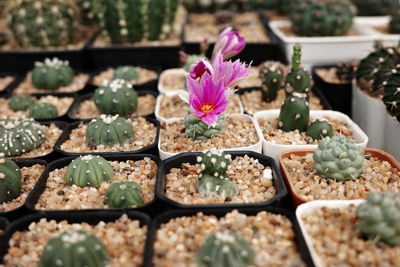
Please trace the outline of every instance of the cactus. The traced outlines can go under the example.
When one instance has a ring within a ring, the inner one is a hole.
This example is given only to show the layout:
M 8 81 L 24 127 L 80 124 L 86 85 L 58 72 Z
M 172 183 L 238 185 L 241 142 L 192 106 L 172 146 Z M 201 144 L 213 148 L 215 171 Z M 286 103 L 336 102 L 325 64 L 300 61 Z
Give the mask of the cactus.
M 70 185 L 74 184 L 80 187 L 97 186 L 106 181 L 112 180 L 113 176 L 113 169 L 109 162 L 103 158 L 99 156 L 85 155 L 87 156 L 82 156 L 75 159 L 68 165 L 66 173 L 66 184 Z
M 130 208 L 134 206 L 136 207 L 141 206 L 143 202 L 142 197 L 142 190 L 139 184 L 135 182 L 131 181 L 121 181 L 123 182 L 114 183 L 110 186 L 106 193 L 105 199 L 109 207 L 114 208 Z
M 367 238 L 375 241 L 376 242 L 383 242 L 391 246 L 400 246 L 400 229 L 399 225 L 400 217 L 400 194 L 393 192 L 371 192 L 366 201 L 357 207 L 356 213 L 358 220 L 358 227 L 361 233 L 363 233 Z
M 309 115 L 310 111 L 308 103 L 306 99 L 294 96 L 290 96 L 285 99 L 284 103 L 281 107 L 278 122 L 278 128 L 286 132 L 291 131 L 298 130 L 302 132 L 306 131 L 308 126 L 309 120 Z
M 33 97 L 29 95 L 13 95 L 13 96 L 9 98 L 9 102 L 8 104 L 10 109 L 14 110 L 15 111 L 24 111 L 26 110 L 35 103 L 36 99 Z
M 70 230 L 71 231 L 66 231 L 50 240 L 44 248 L 38 266 L 41 267 L 52 267 L 56 266 L 71 267 L 99 267 L 106 266 L 109 259 L 108 253 L 103 243 L 94 235 L 83 230 L 74 231 Z
M 311 76 L 307 70 L 301 66 L 301 47 L 299 43 L 296 43 L 293 48 L 292 62 L 292 66 L 289 72 L 285 78 L 285 91 L 287 96 L 293 95 L 298 96 L 304 97 L 308 97 L 309 93 L 311 93 L 312 80 Z
M 308 127 L 306 134 L 308 136 L 315 140 L 319 140 L 324 138 L 327 137 L 332 137 L 333 135 L 333 129 L 331 125 L 327 122 L 325 121 L 321 121 L 317 119 L 317 120 L 310 124 Z
M 132 83 L 139 79 L 139 74 L 137 68 L 133 66 L 121 66 L 117 68 L 116 68 L 113 73 L 113 79 L 121 79 L 126 81 L 127 82 Z
M 398 0 L 352 0 L 352 2 L 356 5 L 359 17 L 360 16 L 380 16 L 389 15 L 393 12 L 400 8 L 400 5 Z
M 90 146 L 97 146 L 101 145 L 108 146 L 120 145 L 121 146 L 130 139 L 132 139 L 134 136 L 133 126 L 125 119 L 117 115 L 115 116 L 111 116 L 101 115 L 100 118 L 92 120 L 87 127 L 86 134 L 86 140 Z
M 22 175 L 19 167 L 11 160 L 3 157 L 5 155 L 0 155 L 0 204 L 5 202 L 10 201 L 16 198 L 20 195 L 21 189 L 21 183 Z
M 400 34 L 400 11 L 398 11 L 392 15 L 389 24 L 389 32 L 392 34 Z
M 46 137 L 44 129 L 40 124 L 36 122 L 32 119 L 21 119 L 15 120 L 7 119 L 0 121 L 0 153 L 4 153 L 5 156 L 17 156 L 30 151 L 38 147 L 42 144 Z
M 63 61 L 56 58 L 50 59 L 46 58 L 44 62 L 36 62 L 34 68 L 32 72 L 32 82 L 35 87 L 39 89 L 50 90 L 55 90 L 61 87 L 70 85 L 73 81 L 74 77 L 74 73 L 70 66 L 68 61 Z
M 206 240 L 201 246 L 197 254 L 198 262 L 200 266 L 205 267 L 223 267 L 230 266 L 243 267 L 253 265 L 254 261 L 254 252 L 250 244 L 239 234 L 226 231 L 222 232 L 218 232 L 209 236 Z
M 69 44 L 73 43 L 74 39 L 76 8 L 75 4 L 71 1 L 59 0 L 20 0 L 16 1 L 8 1 L 6 9 L 8 16 L 8 25 L 17 43 L 22 47 L 39 47 L 43 48 L 52 47 L 65 47 Z
M 197 157 L 197 162 L 201 164 L 201 173 L 206 174 L 213 175 L 211 176 L 219 177 L 222 179 L 228 177 L 227 172 L 228 167 L 231 163 L 231 155 L 229 154 L 225 154 L 224 152 L 214 151 L 204 151 L 201 156 Z
M 284 78 L 284 66 L 280 62 L 274 61 L 267 61 L 261 65 L 260 72 L 260 77 L 262 81 L 262 97 L 263 101 L 270 102 L 276 99 L 278 91 L 282 87 L 282 83 Z
M 400 66 L 397 66 L 397 68 L 392 70 L 391 73 L 390 77 L 385 84 L 383 91 L 383 98 L 382 100 L 386 106 L 387 109 L 390 114 L 395 117 L 400 121 L 400 89 L 399 85 L 400 79 Z
M 342 135 L 322 139 L 319 144 L 313 155 L 314 163 L 314 168 L 321 177 L 328 179 L 334 179 L 339 182 L 357 179 L 363 170 L 363 164 L 365 156 L 364 153 L 364 148 L 356 144 L 355 140 L 349 139 Z
M 103 83 L 95 92 L 93 97 L 95 105 L 101 112 L 105 114 L 125 116 L 132 114 L 137 108 L 137 95 L 136 91 L 132 88 L 132 84 L 129 83 L 121 79 L 117 79 L 110 82 L 106 80 Z
M 185 133 L 187 137 L 192 138 L 196 140 L 204 140 L 209 139 L 215 136 L 223 135 L 224 133 L 224 118 L 221 114 L 218 118 L 218 122 L 217 123 L 214 127 L 210 127 L 199 118 L 193 115 L 189 114 L 184 119 Z
M 32 118 L 37 120 L 44 119 L 50 119 L 54 118 L 58 116 L 58 112 L 56 107 L 52 104 L 44 102 L 42 103 L 37 103 L 33 105 L 28 109 L 29 115 Z

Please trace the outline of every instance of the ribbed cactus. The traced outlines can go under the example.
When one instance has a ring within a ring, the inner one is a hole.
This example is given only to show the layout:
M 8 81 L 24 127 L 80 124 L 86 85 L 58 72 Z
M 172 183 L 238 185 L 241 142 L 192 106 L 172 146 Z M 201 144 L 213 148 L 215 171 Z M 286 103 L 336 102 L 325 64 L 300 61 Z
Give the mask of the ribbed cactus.
M 250 244 L 239 234 L 226 231 L 222 232 L 218 232 L 209 236 L 206 240 L 201 246 L 197 254 L 198 263 L 202 267 L 229 267 L 227 266 L 243 267 L 253 265 L 255 256 L 252 248 Z
M 5 202 L 10 201 L 16 198 L 20 195 L 21 189 L 21 183 L 22 175 L 19 167 L 11 160 L 3 157 L 3 155 L 0 155 L 0 204 Z
M 389 24 L 389 28 L 388 28 L 390 33 L 395 34 L 399 34 L 400 32 L 400 11 L 398 11 L 392 15 Z
M 106 266 L 109 259 L 108 253 L 106 248 L 102 241 L 92 234 L 83 230 L 74 231 L 70 230 L 71 231 L 66 231 L 50 240 L 44 248 L 38 266 L 41 267 L 53 267 L 57 266 L 70 267 L 101 267 Z
M 63 61 L 56 58 L 50 59 L 46 58 L 44 62 L 36 62 L 34 68 L 32 72 L 32 82 L 35 87 L 39 89 L 51 90 L 55 90 L 61 87 L 70 85 L 74 78 L 74 73 L 70 66 L 68 61 Z
M 113 176 L 113 169 L 109 162 L 103 158 L 99 156 L 85 155 L 75 159 L 68 165 L 66 173 L 66 184 L 70 185 L 74 184 L 80 187 L 97 186 L 106 181 L 112 180 Z
M 8 25 L 17 43 L 22 47 L 64 47 L 74 42 L 75 17 L 77 13 L 76 7 L 73 1 L 61 0 L 15 0 L 7 2 L 6 11 L 8 15 Z
M 382 101 L 383 101 L 386 106 L 387 109 L 391 115 L 395 117 L 400 121 L 400 82 L 400 66 L 398 66 L 398 67 L 392 70 L 391 73 L 390 77 L 385 84 L 384 88 L 383 97 Z
M 281 107 L 279 116 L 278 121 L 278 128 L 286 132 L 291 131 L 298 130 L 301 132 L 305 132 L 307 129 L 309 121 L 309 115 L 310 111 L 308 103 L 306 99 L 299 97 L 294 96 L 290 96 L 285 99 L 284 103 Z
M 390 192 L 371 192 L 366 201 L 358 206 L 356 212 L 358 220 L 358 227 L 360 231 L 370 239 L 376 242 L 383 242 L 392 246 L 400 246 L 400 193 Z
M 185 133 L 187 137 L 192 138 L 198 140 L 202 140 L 209 139 L 215 136 L 223 135 L 224 133 L 224 117 L 221 115 L 219 116 L 217 124 L 213 127 L 210 127 L 199 118 L 193 115 L 189 114 L 184 119 Z
M 4 153 L 5 156 L 17 156 L 30 151 L 40 146 L 43 142 L 46 136 L 44 129 L 40 124 L 36 122 L 32 119 L 23 119 L 13 120 L 7 119 L 0 121 L 0 153 Z
M 260 70 L 260 77 L 262 81 L 262 97 L 263 101 L 269 102 L 275 100 L 277 96 L 278 90 L 282 88 L 283 81 L 285 72 L 284 71 L 284 66 L 280 62 L 276 61 L 267 61 L 261 65 Z
M 88 125 L 86 131 L 86 140 L 90 146 L 97 146 L 101 145 L 108 146 L 122 145 L 130 139 L 134 137 L 133 126 L 124 118 L 117 115 L 111 116 L 101 115 L 100 118 L 92 120 Z
M 54 105 L 49 103 L 44 102 L 42 103 L 37 103 L 28 108 L 29 116 L 32 118 L 37 120 L 44 119 L 50 119 L 55 118 L 58 116 L 58 112 L 57 109 Z
M 301 45 L 298 43 L 296 43 L 293 48 L 292 62 L 292 66 L 285 78 L 285 91 L 287 96 L 292 95 L 306 97 L 311 93 L 312 79 L 311 75 L 309 73 L 306 69 L 302 67 L 301 62 Z
M 117 68 L 115 68 L 113 74 L 113 79 L 120 79 L 124 80 L 129 83 L 132 83 L 139 79 L 139 74 L 137 68 L 133 66 L 121 66 Z
M 107 114 L 113 115 L 117 114 L 121 116 L 126 116 L 132 114 L 137 108 L 137 94 L 132 85 L 124 80 L 120 79 L 117 79 L 110 82 L 106 80 L 102 82 L 104 83 L 100 87 L 96 89 L 93 98 L 96 106 L 102 113 Z
M 322 139 L 319 144 L 313 155 L 314 164 L 314 168 L 321 177 L 328 179 L 334 179 L 340 182 L 357 179 L 363 170 L 363 164 L 365 156 L 364 153 L 364 148 L 356 144 L 355 140 L 349 139 L 342 135 Z
M 362 16 L 380 16 L 389 15 L 391 14 L 399 8 L 400 8 L 400 4 L 398 0 L 352 0 L 352 2 L 356 5 L 358 13 L 357 15 Z
M 142 190 L 139 184 L 133 181 L 124 181 L 120 182 L 111 184 L 109 188 L 106 193 L 105 199 L 109 207 L 114 208 L 128 208 L 141 206 L 143 204 L 142 195 Z
M 324 138 L 327 137 L 332 137 L 333 135 L 333 129 L 331 125 L 327 122 L 325 121 L 321 121 L 317 119 L 317 120 L 311 123 L 308 127 L 307 132 L 306 130 L 306 135 L 310 137 L 315 140 L 319 140 Z
M 14 110 L 15 111 L 24 111 L 26 110 L 35 103 L 36 99 L 33 97 L 29 95 L 13 95 L 13 96 L 9 98 L 9 102 L 8 104 L 10 109 Z

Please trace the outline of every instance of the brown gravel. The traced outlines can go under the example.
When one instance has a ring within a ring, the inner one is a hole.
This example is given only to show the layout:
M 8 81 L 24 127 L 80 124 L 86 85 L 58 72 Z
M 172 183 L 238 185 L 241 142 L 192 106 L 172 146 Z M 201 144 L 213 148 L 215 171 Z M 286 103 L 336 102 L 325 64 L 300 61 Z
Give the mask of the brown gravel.
M 250 73 L 246 78 L 239 82 L 238 87 L 241 88 L 256 87 L 260 87 L 262 84 L 262 82 L 260 78 L 259 77 L 259 67 L 251 67 L 250 69 Z
M 236 148 L 253 145 L 260 141 L 259 140 L 256 130 L 252 121 L 247 118 L 227 117 L 226 120 L 225 133 L 221 136 L 216 136 L 207 140 L 196 140 L 186 137 L 184 133 L 185 132 L 185 128 L 183 124 L 183 120 L 172 122 L 166 125 L 165 129 L 161 128 L 160 139 L 161 137 L 161 149 L 166 152 L 175 153 L 179 153 L 193 151 L 202 151 L 213 148 L 219 149 Z
M 392 167 L 389 162 L 380 160 L 380 159 L 367 154 L 364 163 L 364 170 L 358 179 L 344 182 L 337 182 L 332 179 L 325 179 L 316 174 L 313 166 L 314 162 L 312 158 L 312 153 L 309 153 L 305 156 L 290 155 L 290 158 L 283 159 L 283 163 L 289 172 L 289 179 L 294 186 L 294 191 L 303 198 L 308 201 L 315 200 L 338 199 L 342 200 L 357 199 L 362 199 L 367 197 L 370 192 L 377 191 L 385 191 L 400 192 L 400 171 Z
M 157 79 L 157 73 L 154 71 L 150 70 L 140 67 L 135 67 L 139 75 L 139 79 L 131 84 L 134 84 L 132 85 L 138 84 L 142 84 Z M 114 72 L 114 68 L 109 68 L 106 70 L 101 72 L 93 78 L 93 84 L 97 86 L 100 86 L 104 80 L 112 80 Z
M 24 167 L 20 168 L 21 170 L 22 177 L 21 184 L 22 188 L 21 189 L 21 193 L 17 198 L 7 202 L 0 204 L 0 212 L 6 212 L 14 210 L 18 208 L 23 205 L 24 205 L 25 201 L 28 196 L 28 195 L 40 177 L 46 166 L 38 164 L 36 164 L 30 167 Z
M 173 69 L 165 70 L 168 72 L 164 72 L 164 75 L 160 76 L 160 82 L 164 90 L 172 91 L 182 89 L 186 88 L 185 87 L 185 80 L 186 82 L 185 74 L 183 70 L 184 69 L 175 68 Z
M 14 79 L 14 77 L 10 76 L 3 76 L 5 77 L 0 77 L 0 92 L 6 89 L 6 88 Z
M 81 102 L 77 109 L 73 112 L 72 116 L 79 119 L 85 119 L 98 118 L 102 114 L 97 108 L 92 98 L 90 98 Z M 149 94 L 142 96 L 138 96 L 138 105 L 137 110 L 129 116 L 143 116 L 153 114 L 155 109 L 156 96 Z
M 324 81 L 331 83 L 340 84 L 344 84 L 348 83 L 347 81 L 343 81 L 338 78 L 336 74 L 337 69 L 336 67 L 333 67 L 329 68 L 320 68 L 315 70 L 316 74 L 321 77 Z
M 135 133 L 135 137 L 131 140 L 130 140 L 122 146 L 106 147 L 102 145 L 95 147 L 97 148 L 92 147 L 87 144 L 85 139 L 87 124 L 81 123 L 78 126 L 78 127 L 72 130 L 68 139 L 61 145 L 61 149 L 68 152 L 75 153 L 81 153 L 88 152 L 86 153 L 99 152 L 117 152 L 124 151 L 122 152 L 134 151 L 145 147 L 150 145 L 154 143 L 156 138 L 157 128 L 154 124 L 141 117 L 137 118 L 129 118 L 128 120 L 132 125 Z
M 95 187 L 79 187 L 75 185 L 70 186 L 65 183 L 65 178 L 67 166 L 50 172 L 46 185 L 45 191 L 41 195 L 34 209 L 40 210 L 57 210 L 64 209 L 68 210 L 81 209 L 104 209 L 109 208 L 105 201 L 105 195 L 110 185 L 115 182 L 126 181 L 135 181 L 141 186 L 143 194 L 143 203 L 146 204 L 152 201 L 154 197 L 155 186 L 157 171 L 157 163 L 146 156 L 143 160 L 136 161 L 131 160 L 124 162 L 110 161 L 114 171 L 113 180 L 109 182 L 105 182 Z
M 229 231 L 238 233 L 250 243 L 255 253 L 255 266 L 306 266 L 302 260 L 294 240 L 295 234 L 290 220 L 283 216 L 261 211 L 255 216 L 248 216 L 235 210 L 218 219 L 216 216 L 205 215 L 200 212 L 193 216 L 189 217 L 181 217 L 172 219 L 168 222 L 161 225 L 157 232 L 154 245 L 154 255 L 153 262 L 155 266 L 188 266 L 193 267 L 197 266 L 197 251 L 205 240 L 212 234 L 223 231 Z
M 105 246 L 110 257 L 110 261 L 108 266 L 118 267 L 135 266 L 140 266 L 142 263 L 147 230 L 147 226 L 140 227 L 140 222 L 137 220 L 131 220 L 126 215 L 122 215 L 121 218 L 115 221 L 106 223 L 102 221 L 95 225 L 91 225 L 87 223 L 79 223 L 70 224 L 65 220 L 58 222 L 52 220 L 42 219 L 36 223 L 34 222 L 29 225 L 28 230 L 15 232 L 9 242 L 10 246 L 8 253 L 4 258 L 6 267 L 29 267 L 38 265 L 43 249 L 47 242 L 53 238 L 66 231 L 84 230 L 93 234 L 101 240 Z
M 55 105 L 55 106 L 57 110 L 58 116 L 62 116 L 66 114 L 74 99 L 73 97 L 59 97 L 48 95 L 49 96 L 40 97 L 37 101 L 37 102 L 42 103 L 46 102 Z M 9 118 L 16 119 L 18 118 L 29 117 L 29 112 L 27 111 L 15 111 L 9 108 L 9 103 L 8 99 L 4 98 L 0 98 L 0 119 L 4 119 Z
M 400 262 L 400 247 L 393 247 L 380 243 L 376 243 L 372 240 L 367 240 L 363 238 L 357 227 L 356 207 L 355 204 L 345 208 L 332 208 L 322 207 L 302 217 L 306 230 L 311 237 L 313 246 L 323 265 L 324 266 L 399 266 Z

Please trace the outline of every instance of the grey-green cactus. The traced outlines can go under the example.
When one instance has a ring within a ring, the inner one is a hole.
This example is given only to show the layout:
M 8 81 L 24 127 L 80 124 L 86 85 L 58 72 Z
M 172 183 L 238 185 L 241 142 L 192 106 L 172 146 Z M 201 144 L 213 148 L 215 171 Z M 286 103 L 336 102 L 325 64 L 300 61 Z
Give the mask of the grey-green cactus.
M 233 266 L 238 267 L 243 267 L 251 265 L 254 263 L 254 252 L 251 246 L 241 235 L 227 231 L 223 232 L 218 232 L 208 237 L 204 243 L 201 246 L 197 254 L 198 264 L 203 267 L 229 267 Z
M 113 73 L 113 79 L 120 79 L 124 80 L 129 83 L 132 83 L 138 80 L 139 78 L 139 74 L 137 68 L 133 66 L 121 66 L 117 68 L 116 68 Z
M 102 82 L 104 83 L 100 87 L 96 89 L 93 97 L 95 105 L 101 112 L 105 114 L 125 116 L 132 114 L 137 108 L 138 97 L 136 92 L 133 88 L 131 84 L 121 79 L 117 79 L 110 82 L 106 80 Z
M 142 190 L 139 184 L 133 181 L 124 181 L 120 182 L 111 184 L 106 193 L 105 199 L 109 207 L 114 208 L 129 208 L 141 206 L 143 204 L 142 195 Z
M 260 77 L 262 81 L 262 97 L 263 101 L 269 102 L 275 100 L 278 92 L 282 87 L 285 71 L 284 73 L 284 66 L 280 62 L 276 61 L 267 61 L 261 65 L 260 70 Z
M 352 2 L 356 5 L 358 14 L 356 15 L 363 16 L 380 16 L 389 15 L 396 11 L 396 10 L 400 8 L 400 4 L 398 0 L 352 0 Z
M 278 128 L 286 132 L 291 131 L 298 130 L 301 132 L 305 132 L 307 129 L 309 121 L 309 115 L 310 111 L 308 103 L 306 99 L 300 97 L 294 96 L 290 96 L 285 99 L 284 103 L 281 107 L 279 116 L 278 121 Z
M 44 119 L 50 119 L 55 118 L 58 116 L 58 112 L 57 109 L 54 105 L 49 103 L 44 102 L 42 103 L 37 103 L 28 108 L 29 116 L 32 118 L 37 120 Z
M 388 28 L 390 33 L 395 34 L 399 34 L 400 32 L 400 11 L 398 11 L 392 15 L 389 24 L 389 28 Z
M 45 131 L 43 127 L 38 123 L 32 119 L 21 119 L 15 120 L 7 119 L 0 121 L 0 153 L 4 153 L 5 156 L 17 156 L 30 151 L 38 147 L 42 144 L 46 137 Z
M 70 85 L 73 81 L 74 77 L 74 73 L 70 66 L 68 61 L 63 61 L 56 58 L 50 59 L 46 58 L 44 62 L 36 62 L 34 68 L 32 72 L 32 82 L 35 87 L 39 89 L 50 90 L 55 90 L 61 87 Z
M 310 137 L 315 140 L 319 140 L 324 138 L 327 137 L 332 137 L 333 135 L 333 129 L 331 125 L 327 122 L 325 121 L 321 121 L 317 119 L 317 120 L 311 123 L 308 127 L 307 132 L 306 130 L 306 135 Z
M 392 69 L 391 74 L 385 84 L 383 91 L 383 98 L 382 100 L 386 106 L 387 109 L 390 114 L 395 117 L 400 121 L 400 88 L 399 84 L 400 80 L 400 66 L 396 66 L 398 67 L 394 69 Z
M 371 192 L 366 201 L 358 206 L 356 212 L 358 220 L 358 227 L 361 233 L 362 233 L 369 239 L 379 242 L 383 242 L 392 246 L 400 246 L 400 193 L 390 192 Z
M 38 266 L 41 267 L 52 267 L 56 266 L 71 267 L 105 267 L 109 261 L 108 251 L 102 241 L 94 235 L 83 230 L 79 230 L 77 231 L 66 231 L 50 240 L 44 248 Z
M 113 169 L 109 162 L 103 158 L 99 156 L 85 155 L 75 159 L 68 165 L 65 178 L 68 185 L 72 185 L 74 184 L 80 187 L 97 186 L 106 181 L 112 180 L 113 176 Z
M 124 145 L 126 142 L 134 137 L 133 125 L 124 118 L 117 115 L 113 116 L 101 115 L 100 118 L 92 120 L 88 125 L 86 131 L 86 140 L 89 145 L 93 146 L 97 146 L 102 145 L 107 146 Z
M 13 95 L 13 96 L 9 98 L 9 102 L 8 104 L 10 109 L 11 109 L 15 111 L 24 111 L 26 110 L 35 103 L 36 99 L 32 96 L 28 95 Z
M 224 125 L 225 123 L 223 115 L 219 115 L 217 123 L 214 127 L 210 127 L 199 118 L 191 114 L 188 114 L 184 119 L 185 133 L 187 137 L 192 138 L 198 140 L 202 140 L 209 139 L 215 136 L 220 136 L 224 134 Z
M 364 148 L 356 144 L 355 140 L 349 139 L 342 135 L 338 135 L 331 138 L 322 139 L 319 144 L 313 155 L 314 165 L 314 169 L 316 170 L 317 174 L 326 179 L 334 179 L 339 182 L 357 179 L 363 171 L 363 164 L 365 156 L 364 153 Z
M 3 155 L 0 155 L 0 204 L 5 202 L 10 201 L 16 198 L 20 195 L 21 189 L 21 183 L 22 175 L 19 167 L 11 160 L 3 157 Z

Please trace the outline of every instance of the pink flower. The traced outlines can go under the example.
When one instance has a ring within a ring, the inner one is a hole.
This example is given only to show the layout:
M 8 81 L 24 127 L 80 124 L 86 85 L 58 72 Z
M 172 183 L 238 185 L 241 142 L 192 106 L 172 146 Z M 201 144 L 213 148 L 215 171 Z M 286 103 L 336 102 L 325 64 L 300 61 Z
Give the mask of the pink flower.
M 213 70 L 213 68 L 211 64 L 206 60 L 208 59 L 201 59 L 192 65 L 189 70 L 189 76 L 193 78 L 193 79 L 197 79 L 202 77 L 204 73 L 208 73 L 211 74 Z
M 214 58 L 219 50 L 221 50 L 224 60 L 231 58 L 241 52 L 244 48 L 246 44 L 246 40 L 235 31 L 233 31 L 231 27 L 227 27 L 224 31 L 222 31 L 218 37 L 218 38 L 214 47 L 212 58 L 214 59 Z

